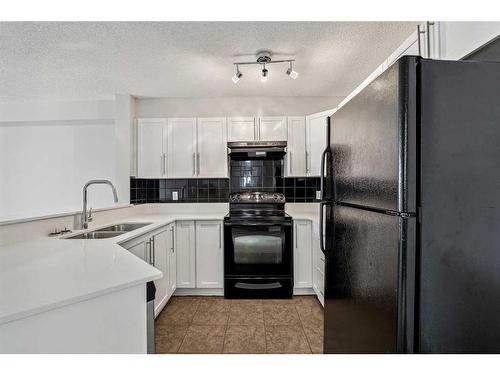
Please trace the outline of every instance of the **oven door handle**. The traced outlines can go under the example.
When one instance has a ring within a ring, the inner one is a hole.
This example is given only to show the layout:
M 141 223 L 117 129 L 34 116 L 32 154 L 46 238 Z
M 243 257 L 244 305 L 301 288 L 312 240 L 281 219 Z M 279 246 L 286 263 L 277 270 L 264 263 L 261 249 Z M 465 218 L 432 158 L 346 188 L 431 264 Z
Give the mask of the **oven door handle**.
M 276 282 L 261 284 L 248 283 L 240 282 L 236 282 L 235 284 L 235 288 L 251 290 L 258 290 L 273 289 L 277 289 L 283 287 L 283 286 L 280 282 Z
M 292 222 L 282 222 L 278 223 L 274 222 L 253 222 L 249 223 L 231 222 L 225 222 L 224 225 L 227 226 L 292 226 Z

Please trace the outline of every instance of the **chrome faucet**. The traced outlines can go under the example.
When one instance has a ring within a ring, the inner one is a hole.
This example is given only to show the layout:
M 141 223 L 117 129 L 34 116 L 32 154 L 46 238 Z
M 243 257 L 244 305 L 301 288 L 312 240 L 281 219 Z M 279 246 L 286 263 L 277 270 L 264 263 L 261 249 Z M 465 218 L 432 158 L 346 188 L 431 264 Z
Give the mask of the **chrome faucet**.
M 106 184 L 110 186 L 112 190 L 114 198 L 114 203 L 118 202 L 117 192 L 114 186 L 111 181 L 107 180 L 90 180 L 84 185 L 83 190 L 83 208 L 81 216 L 81 229 L 88 229 L 88 222 L 91 222 L 93 219 L 91 215 L 93 210 L 91 208 L 90 211 L 87 215 L 87 189 L 90 185 L 97 184 Z

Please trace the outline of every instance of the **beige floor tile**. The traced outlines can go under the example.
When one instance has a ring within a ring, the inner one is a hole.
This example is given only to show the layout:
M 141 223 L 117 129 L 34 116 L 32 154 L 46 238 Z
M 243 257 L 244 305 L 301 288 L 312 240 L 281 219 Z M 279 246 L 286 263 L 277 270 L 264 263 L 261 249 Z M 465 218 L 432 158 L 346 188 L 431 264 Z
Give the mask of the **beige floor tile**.
M 265 328 L 266 332 L 266 341 L 267 353 L 284 354 L 297 354 L 302 353 L 307 354 L 311 354 L 311 352 L 307 339 L 301 326 L 299 325 L 292 326 L 288 325 L 284 326 L 277 325 L 273 326 L 266 326 Z
M 174 304 L 170 305 L 170 301 L 157 318 L 155 322 L 156 324 L 173 325 L 187 325 L 191 323 L 195 314 L 197 310 L 197 304 L 187 303 L 183 302 L 183 303 Z
M 294 303 L 272 303 L 264 301 L 263 302 L 264 321 L 266 325 L 299 325 L 300 323 L 299 317 L 296 309 Z
M 193 319 L 193 324 L 202 325 L 227 325 L 228 320 L 229 316 L 230 306 L 230 300 L 226 300 L 222 298 L 213 297 L 209 298 L 204 297 L 199 303 L 197 311 Z
M 155 330 L 156 354 L 171 353 L 176 353 L 178 350 L 187 332 L 189 325 L 167 325 L 169 326 L 161 325 L 156 325 Z
M 189 328 L 179 349 L 179 353 L 205 353 L 209 354 L 218 353 L 222 353 L 226 326 L 210 325 L 191 325 Z
M 262 304 L 260 300 L 241 300 L 238 302 L 232 302 L 231 305 L 228 324 L 231 325 L 260 325 L 264 324 L 263 312 L 263 308 Z
M 324 337 L 323 329 L 323 325 L 319 325 L 315 324 L 311 325 L 305 324 L 307 325 L 303 325 L 304 331 L 307 339 L 309 343 L 311 349 L 314 354 L 319 354 L 323 353 L 323 341 Z
M 265 330 L 263 325 L 259 325 L 253 326 L 249 325 L 241 326 L 234 325 L 232 326 L 228 326 L 226 331 L 224 343 L 224 348 L 223 352 L 226 353 L 254 354 L 265 353 L 266 349 Z
M 300 304 L 295 305 L 299 317 L 302 324 L 317 325 L 323 325 L 324 315 L 322 308 L 315 305 Z

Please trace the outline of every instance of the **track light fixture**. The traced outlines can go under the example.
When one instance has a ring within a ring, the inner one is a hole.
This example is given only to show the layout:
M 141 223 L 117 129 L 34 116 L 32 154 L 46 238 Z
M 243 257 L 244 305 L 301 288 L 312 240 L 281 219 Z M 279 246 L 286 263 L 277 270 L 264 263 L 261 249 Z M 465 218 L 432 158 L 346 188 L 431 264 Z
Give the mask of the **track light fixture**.
M 290 61 L 290 67 L 287 69 L 286 74 L 291 78 L 295 80 L 298 76 L 300 74 L 294 70 L 293 69 L 292 65 L 292 61 Z
M 266 64 L 289 63 L 289 67 L 286 73 L 289 77 L 295 80 L 299 75 L 297 71 L 293 70 L 292 63 L 296 60 L 292 59 L 271 61 L 271 52 L 267 51 L 262 51 L 257 54 L 256 61 L 252 62 L 243 62 L 233 63 L 236 67 L 236 72 L 232 78 L 232 79 L 235 84 L 238 83 L 243 74 L 239 71 L 239 65 L 259 65 L 262 67 L 261 74 L 260 78 L 263 83 L 267 82 L 268 78 L 268 69 L 266 68 Z
M 236 73 L 233 75 L 232 80 L 234 84 L 238 83 L 238 82 L 242 76 L 242 74 L 239 70 L 238 64 L 236 64 Z
M 268 78 L 268 71 L 265 66 L 265 63 L 263 66 L 261 78 L 261 82 L 263 82 L 263 83 L 267 82 Z

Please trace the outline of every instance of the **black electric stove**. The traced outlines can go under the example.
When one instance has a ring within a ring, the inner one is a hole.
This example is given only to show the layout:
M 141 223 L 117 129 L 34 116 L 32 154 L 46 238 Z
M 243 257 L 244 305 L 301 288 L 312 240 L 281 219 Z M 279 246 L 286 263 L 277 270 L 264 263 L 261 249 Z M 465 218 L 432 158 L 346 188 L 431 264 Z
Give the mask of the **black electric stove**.
M 227 298 L 291 298 L 293 293 L 293 230 L 292 217 L 285 213 L 285 198 L 283 194 L 263 192 L 246 192 L 230 194 L 230 208 L 229 213 L 224 220 L 224 241 L 225 246 L 224 267 L 224 293 Z

